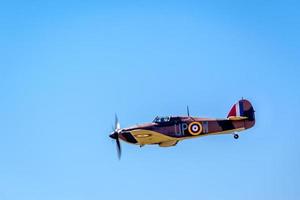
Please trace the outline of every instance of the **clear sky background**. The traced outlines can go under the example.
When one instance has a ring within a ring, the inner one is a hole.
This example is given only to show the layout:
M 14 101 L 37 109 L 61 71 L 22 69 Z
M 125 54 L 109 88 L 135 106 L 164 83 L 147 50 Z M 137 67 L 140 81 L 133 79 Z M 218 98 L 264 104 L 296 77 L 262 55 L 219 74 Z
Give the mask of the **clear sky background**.
M 146 1 L 0 1 L 0 200 L 77 200 L 122 199 L 126 200 L 181 199 L 231 200 L 246 199 L 266 200 L 300 199 L 300 149 L 299 144 L 300 60 L 300 4 L 296 1 Z M 186 105 L 190 106 L 192 115 L 206 117 L 226 117 L 231 106 L 242 97 L 250 99 L 256 111 L 257 124 L 254 128 L 241 133 L 239 140 L 234 140 L 232 135 L 213 136 L 184 141 L 172 148 L 160 148 L 156 146 L 140 147 L 123 143 L 123 158 L 118 161 L 114 142 L 108 137 L 114 120 L 114 114 L 118 113 L 122 127 L 150 121 L 157 115 L 186 115 Z

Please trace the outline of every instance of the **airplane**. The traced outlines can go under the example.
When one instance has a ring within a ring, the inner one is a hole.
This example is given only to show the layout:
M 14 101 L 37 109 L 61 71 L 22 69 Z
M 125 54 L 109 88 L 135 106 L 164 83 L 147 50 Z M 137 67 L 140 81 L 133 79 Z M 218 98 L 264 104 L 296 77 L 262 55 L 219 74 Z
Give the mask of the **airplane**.
M 232 107 L 226 118 L 224 119 L 191 117 L 189 113 L 189 109 L 187 107 L 187 116 L 174 116 L 156 117 L 153 122 L 134 126 L 127 128 L 121 128 L 116 114 L 115 119 L 115 124 L 114 131 L 108 136 L 115 140 L 119 160 L 121 157 L 121 147 L 120 140 L 124 141 L 131 144 L 135 144 L 141 147 L 145 145 L 158 145 L 161 147 L 168 147 L 175 146 L 180 141 L 210 135 L 229 134 L 233 134 L 235 140 L 239 138 L 238 132 L 251 128 L 255 125 L 255 111 L 249 100 L 242 99 L 232 106 Z

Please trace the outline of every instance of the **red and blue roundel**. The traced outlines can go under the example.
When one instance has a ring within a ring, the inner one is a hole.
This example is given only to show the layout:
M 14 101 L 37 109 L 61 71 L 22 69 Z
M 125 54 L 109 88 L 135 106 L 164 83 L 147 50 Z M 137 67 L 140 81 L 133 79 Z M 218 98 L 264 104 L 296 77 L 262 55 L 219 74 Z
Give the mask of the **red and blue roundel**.
M 198 122 L 192 122 L 191 124 L 190 122 L 188 129 L 190 134 L 195 136 L 200 134 L 202 131 L 202 125 Z

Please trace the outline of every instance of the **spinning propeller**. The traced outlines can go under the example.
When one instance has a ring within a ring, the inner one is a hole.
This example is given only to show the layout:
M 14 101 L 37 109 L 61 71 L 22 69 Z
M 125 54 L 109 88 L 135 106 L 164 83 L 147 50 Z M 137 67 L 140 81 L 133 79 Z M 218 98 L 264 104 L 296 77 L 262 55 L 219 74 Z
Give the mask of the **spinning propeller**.
M 119 138 L 119 133 L 121 133 L 122 129 L 120 127 L 120 123 L 119 123 L 117 115 L 115 115 L 115 126 L 114 126 L 112 134 L 109 135 L 109 137 L 116 140 L 116 144 L 118 157 L 120 160 L 121 156 L 121 146 Z

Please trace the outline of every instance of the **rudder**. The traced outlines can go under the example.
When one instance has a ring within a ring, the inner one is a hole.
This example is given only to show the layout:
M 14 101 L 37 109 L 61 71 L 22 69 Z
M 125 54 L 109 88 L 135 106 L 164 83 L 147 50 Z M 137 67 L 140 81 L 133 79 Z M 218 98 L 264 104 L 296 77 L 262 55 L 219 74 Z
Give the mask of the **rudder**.
M 229 113 L 227 117 L 228 119 L 235 120 L 239 120 L 243 119 L 251 121 L 255 121 L 255 116 L 254 112 L 255 112 L 253 107 L 251 103 L 247 100 L 243 99 L 241 100 L 235 104 L 234 104 Z

